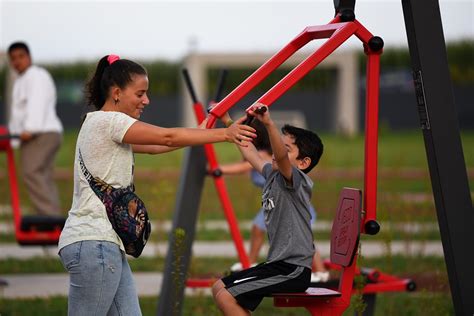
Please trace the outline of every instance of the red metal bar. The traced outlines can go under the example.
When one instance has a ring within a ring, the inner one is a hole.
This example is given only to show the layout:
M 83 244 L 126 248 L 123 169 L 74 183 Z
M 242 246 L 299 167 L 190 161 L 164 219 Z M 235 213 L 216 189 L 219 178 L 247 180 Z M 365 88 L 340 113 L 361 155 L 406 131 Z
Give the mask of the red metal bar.
M 355 254 L 351 265 L 347 267 L 342 270 L 342 274 L 340 277 L 340 279 L 338 291 L 342 294 L 340 298 L 339 298 L 342 302 L 348 306 L 350 305 L 351 293 L 352 295 L 353 282 L 356 271 L 357 254 Z
M 351 36 L 353 35 L 357 28 L 357 25 L 351 22 L 346 23 L 331 24 L 334 25 L 342 25 L 317 51 L 312 54 L 297 66 L 268 91 L 257 101 L 266 105 L 269 106 L 280 97 L 289 89 L 306 75 L 309 71 L 313 69 Z
M 196 288 L 208 288 L 212 286 L 218 279 L 216 278 L 212 278 L 210 279 L 187 279 L 186 284 L 187 287 Z
M 238 224 L 228 192 L 227 191 L 225 183 L 222 177 L 214 177 L 214 183 L 229 226 L 230 232 L 239 257 L 240 261 L 245 269 L 250 267 L 250 262 L 244 247 L 243 240 L 239 229 Z M 206 157 L 211 171 L 219 169 L 219 164 L 218 164 L 214 148 L 212 144 L 205 144 L 204 147 Z M 202 104 L 199 102 L 195 102 L 193 108 L 199 125 L 206 117 Z
M 373 36 L 359 21 L 355 20 L 354 19 L 354 23 L 357 24 L 357 30 L 355 33 L 356 36 L 366 45 Z
M 407 291 L 407 287 L 411 280 L 405 279 L 398 279 L 398 280 L 387 282 L 374 283 L 366 284 L 362 290 L 364 294 L 378 293 L 385 292 L 405 292 Z
M 14 158 L 13 151 L 9 143 L 5 148 L 7 159 L 8 170 L 10 191 L 10 195 L 11 203 L 13 214 L 15 229 L 17 236 L 20 231 L 21 219 L 21 215 L 19 197 L 19 193 L 17 180 L 16 173 L 15 162 Z
M 16 169 L 14 155 L 9 139 L 2 139 L 0 142 L 0 151 L 4 151 L 7 156 L 7 161 L 8 177 L 10 193 L 10 197 L 15 230 L 15 236 L 18 243 L 22 245 L 52 245 L 57 244 L 62 229 L 57 229 L 50 231 L 35 231 L 37 230 L 25 231 L 21 231 L 22 216 L 21 211 L 18 185 L 16 173 Z M 4 127 L 0 125 L 0 135 L 8 135 L 8 130 Z
M 244 96 L 249 92 L 272 72 L 302 47 L 312 40 L 318 38 L 326 38 L 334 35 L 340 32 L 340 29 L 354 24 L 353 22 L 337 23 L 338 19 L 334 18 L 328 25 L 307 27 L 294 39 L 281 50 L 273 56 L 259 68 L 213 108 L 210 113 L 211 115 L 206 127 L 210 128 L 214 125 L 217 118 L 222 116 L 226 112 L 240 100 Z
M 378 143 L 378 119 L 379 81 L 379 75 L 380 67 L 379 65 L 380 57 L 379 53 L 368 52 L 367 67 L 366 100 L 365 154 L 364 171 L 364 186 L 363 199 L 364 209 L 366 212 L 363 221 L 365 223 L 370 220 L 376 220 L 377 186 Z M 365 229 L 365 225 L 362 225 L 362 229 Z

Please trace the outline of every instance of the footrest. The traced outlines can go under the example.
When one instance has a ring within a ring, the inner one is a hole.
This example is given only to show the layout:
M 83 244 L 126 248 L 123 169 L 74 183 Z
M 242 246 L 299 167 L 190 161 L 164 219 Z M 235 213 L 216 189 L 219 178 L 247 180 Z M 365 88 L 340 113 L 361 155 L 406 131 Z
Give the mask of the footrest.
M 22 216 L 21 226 L 20 227 L 22 231 L 53 231 L 58 229 L 61 230 L 64 226 L 66 218 L 59 216 L 34 215 L 33 215 Z

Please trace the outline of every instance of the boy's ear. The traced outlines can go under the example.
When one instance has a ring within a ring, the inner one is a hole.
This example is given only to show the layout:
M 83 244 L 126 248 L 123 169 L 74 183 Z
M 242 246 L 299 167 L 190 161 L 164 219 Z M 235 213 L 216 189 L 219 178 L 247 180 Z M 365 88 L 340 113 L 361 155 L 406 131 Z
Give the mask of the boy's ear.
M 303 170 L 309 167 L 311 163 L 311 158 L 307 157 L 303 157 L 305 158 L 298 160 L 298 168 L 301 170 Z

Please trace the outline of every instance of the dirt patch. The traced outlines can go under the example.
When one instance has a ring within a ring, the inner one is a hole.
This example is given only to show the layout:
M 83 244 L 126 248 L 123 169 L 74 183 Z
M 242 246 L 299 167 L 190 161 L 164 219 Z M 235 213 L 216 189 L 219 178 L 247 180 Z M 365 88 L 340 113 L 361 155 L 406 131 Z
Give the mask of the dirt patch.
M 429 271 L 431 272 L 426 272 L 410 275 L 406 275 L 402 277 L 409 278 L 413 280 L 416 284 L 416 291 L 439 292 L 450 292 L 449 282 L 446 274 L 435 271 Z

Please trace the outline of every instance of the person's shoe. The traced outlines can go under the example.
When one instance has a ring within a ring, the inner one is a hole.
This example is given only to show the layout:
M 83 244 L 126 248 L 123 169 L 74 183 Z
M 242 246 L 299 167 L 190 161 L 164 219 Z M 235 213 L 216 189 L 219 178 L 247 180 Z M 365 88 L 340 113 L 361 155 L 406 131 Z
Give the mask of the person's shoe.
M 328 282 L 330 276 L 328 271 L 324 272 L 323 272 L 317 271 L 319 272 L 313 272 L 311 275 L 311 282 L 314 283 Z
M 230 267 L 230 271 L 233 272 L 238 272 L 243 270 L 243 268 L 241 262 L 238 262 L 234 264 Z M 252 267 L 253 267 L 257 265 L 257 263 L 253 263 L 249 266 Z

